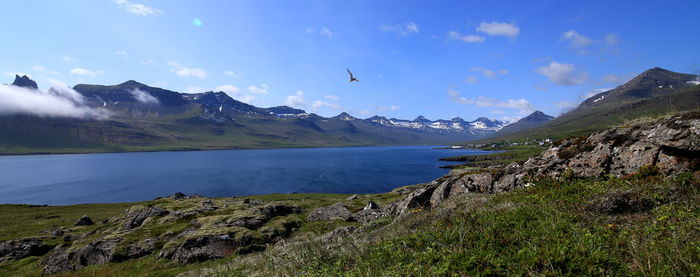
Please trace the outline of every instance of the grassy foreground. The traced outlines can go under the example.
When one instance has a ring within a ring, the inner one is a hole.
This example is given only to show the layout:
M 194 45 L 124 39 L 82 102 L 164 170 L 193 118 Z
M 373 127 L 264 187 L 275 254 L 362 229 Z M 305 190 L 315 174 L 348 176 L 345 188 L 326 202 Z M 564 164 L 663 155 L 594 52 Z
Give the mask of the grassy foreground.
M 366 227 L 365 231 L 335 244 L 307 243 L 293 244 L 234 260 L 224 265 L 192 272 L 189 276 L 441 276 L 583 275 L 700 276 L 700 183 L 688 173 L 669 180 L 659 176 L 650 168 L 639 174 L 625 178 L 556 180 L 544 179 L 535 181 L 536 186 L 496 195 L 467 195 L 448 202 L 440 208 L 429 211 L 416 210 L 412 215 L 390 222 L 380 222 Z
M 176 201 L 166 198 L 132 203 L 98 204 L 58 206 L 18 205 L 0 205 L 0 241 L 19 238 L 40 237 L 49 245 L 64 244 L 63 236 L 52 236 L 50 231 L 62 228 L 66 234 L 74 238 L 70 243 L 74 246 L 84 244 L 82 237 L 88 238 L 103 236 L 114 228 L 114 224 L 103 220 L 119 216 L 131 207 L 156 205 L 173 210 L 197 206 L 204 198 L 196 198 Z M 261 200 L 267 203 L 282 203 L 303 207 L 303 212 L 274 220 L 261 227 L 257 231 L 276 227 L 280 221 L 291 220 L 298 221 L 300 226 L 293 236 L 317 236 L 342 226 L 356 226 L 360 223 L 339 220 L 310 222 L 306 220 L 308 213 L 317 207 L 325 206 L 341 202 L 352 211 L 361 210 L 369 200 L 384 205 L 398 198 L 399 194 L 391 193 L 361 195 L 351 200 L 347 199 L 349 195 L 341 194 L 272 194 L 243 197 L 252 200 Z M 90 266 L 79 270 L 59 273 L 50 276 L 172 276 L 192 270 L 224 264 L 240 257 L 233 255 L 225 259 L 189 264 L 181 264 L 168 259 L 157 259 L 159 250 L 141 258 Z M 190 226 L 192 220 L 222 216 L 234 216 L 248 212 L 234 203 L 232 198 L 208 198 L 223 208 L 215 211 L 204 213 L 196 217 L 190 217 L 175 221 L 162 221 L 145 224 L 124 237 L 124 242 L 136 241 L 149 237 L 157 237 L 167 232 L 178 232 Z M 42 266 L 39 262 L 44 258 L 35 256 L 17 260 L 11 260 L 0 263 L 0 276 L 42 276 Z M 90 215 L 96 225 L 82 226 L 73 226 L 74 222 L 84 214 Z M 223 203 L 233 203 L 224 209 Z

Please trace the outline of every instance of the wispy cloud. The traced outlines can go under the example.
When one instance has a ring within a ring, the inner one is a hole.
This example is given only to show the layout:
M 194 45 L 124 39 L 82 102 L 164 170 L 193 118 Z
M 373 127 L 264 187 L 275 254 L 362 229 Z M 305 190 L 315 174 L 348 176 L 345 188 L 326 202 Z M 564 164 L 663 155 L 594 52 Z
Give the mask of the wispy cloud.
M 562 32 L 561 38 L 560 40 L 569 42 L 569 47 L 570 47 L 577 50 L 581 50 L 586 47 L 592 44 L 593 40 L 579 33 L 575 30 L 570 30 L 563 33 Z
M 67 62 L 74 62 L 78 60 L 71 55 L 64 55 L 61 59 L 62 61 Z
M 481 43 L 485 41 L 485 37 L 476 35 L 463 35 L 456 31 L 451 31 L 447 34 L 450 39 L 462 41 L 468 43 Z
M 241 75 L 236 72 L 232 71 L 224 71 L 223 74 L 229 77 L 236 78 L 236 79 L 240 79 L 241 77 Z
M 143 91 L 139 89 L 135 89 L 130 91 L 130 92 L 135 99 L 139 102 L 146 104 L 159 104 L 159 100 L 146 91 Z
M 114 2 L 126 11 L 132 14 L 143 16 L 159 16 L 165 14 L 161 10 L 143 5 L 144 4 L 132 3 L 127 0 L 114 0 Z
M 401 24 L 382 24 L 377 27 L 382 31 L 396 34 L 399 37 L 407 36 L 407 35 L 419 33 L 420 30 L 417 24 L 413 22 L 409 22 Z
M 479 72 L 483 74 L 485 77 L 492 78 L 496 77 L 498 75 L 506 75 L 510 72 L 507 69 L 495 70 L 486 69 L 486 68 L 475 67 L 470 70 L 474 72 Z
M 171 72 L 173 72 L 180 76 L 187 77 L 195 77 L 201 79 L 205 79 L 207 76 L 207 72 L 204 70 L 200 68 L 186 66 L 182 65 L 177 62 L 173 61 L 167 63 L 171 68 Z
M 8 115 L 13 114 L 26 114 L 43 117 L 64 117 L 94 119 L 107 119 L 111 113 L 107 110 L 99 108 L 92 108 L 84 105 L 84 100 L 82 95 L 61 83 L 55 83 L 47 92 L 19 87 L 4 85 L 0 85 L 0 114 Z
M 332 32 L 329 28 L 325 27 L 323 27 L 317 30 L 316 28 L 312 27 L 308 27 L 305 32 L 305 33 L 310 34 L 317 34 L 328 38 L 332 38 L 336 37 L 335 33 Z
M 286 97 L 285 105 L 296 108 L 302 108 L 302 109 L 306 107 L 306 103 L 304 99 L 304 92 L 301 90 L 297 90 L 297 91 L 294 95 L 290 95 Z
M 232 97 L 237 96 L 239 95 L 241 91 L 239 88 L 232 85 L 220 85 L 215 88 L 215 91 L 222 91 Z
M 482 107 L 489 107 L 504 108 L 517 109 L 520 113 L 524 113 L 529 112 L 534 110 L 534 106 L 526 99 L 510 99 L 502 100 L 480 96 L 475 99 L 463 97 L 458 91 L 452 90 L 448 90 L 448 94 L 454 102 L 469 105 L 474 105 Z
M 613 46 L 618 44 L 620 40 L 618 35 L 614 34 L 606 34 L 604 38 L 605 43 L 609 46 Z
M 472 75 L 468 76 L 465 80 L 465 82 L 469 83 L 470 84 L 474 84 L 479 82 L 478 78 Z
M 329 100 L 336 101 L 340 100 L 340 97 L 339 97 L 335 95 L 325 95 L 324 98 Z
M 263 83 L 264 84 L 258 85 L 260 86 L 252 85 L 248 86 L 248 91 L 255 94 L 268 94 L 269 85 L 268 87 L 268 85 Z
M 115 54 L 116 55 L 125 59 L 126 59 L 128 55 L 127 51 L 123 50 L 118 50 L 120 51 L 116 51 Z
M 476 29 L 477 32 L 481 32 L 485 33 L 490 36 L 504 36 L 509 37 L 514 40 L 519 34 L 520 28 L 513 23 L 506 23 L 493 21 L 491 22 L 482 22 Z
M 70 74 L 79 76 L 88 77 L 95 77 L 103 72 L 99 70 L 95 71 L 94 71 L 83 68 L 74 68 L 70 70 Z
M 559 63 L 555 61 L 551 61 L 549 65 L 540 67 L 536 71 L 536 72 L 547 77 L 550 81 L 556 84 L 565 86 L 578 85 L 584 83 L 588 78 L 588 72 L 578 72 L 575 68 L 573 64 L 565 64 Z

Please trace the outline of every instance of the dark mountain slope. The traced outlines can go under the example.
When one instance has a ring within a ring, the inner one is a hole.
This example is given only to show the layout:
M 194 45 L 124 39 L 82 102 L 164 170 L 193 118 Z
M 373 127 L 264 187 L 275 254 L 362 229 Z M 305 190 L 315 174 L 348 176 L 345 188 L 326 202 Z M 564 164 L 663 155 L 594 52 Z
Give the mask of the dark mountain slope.
M 585 100 L 575 109 L 559 116 L 539 127 L 482 140 L 474 141 L 478 143 L 541 137 L 556 137 L 561 138 L 573 135 L 587 135 L 598 130 L 623 123 L 630 120 L 645 116 L 656 116 L 673 112 L 696 110 L 700 109 L 700 83 L 697 75 L 677 73 L 659 68 L 653 68 L 642 73 L 628 82 L 612 90 L 600 93 Z

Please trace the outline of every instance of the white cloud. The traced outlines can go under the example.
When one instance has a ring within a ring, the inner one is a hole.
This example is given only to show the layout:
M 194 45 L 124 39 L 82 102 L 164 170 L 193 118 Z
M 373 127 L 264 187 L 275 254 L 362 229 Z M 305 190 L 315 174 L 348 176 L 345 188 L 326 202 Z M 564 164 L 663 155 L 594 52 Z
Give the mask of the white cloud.
M 326 27 L 319 28 L 317 32 L 314 27 L 310 27 L 306 29 L 305 33 L 310 34 L 318 34 L 322 36 L 324 36 L 328 38 L 333 38 L 337 36 L 328 28 Z
M 448 35 L 450 39 L 458 40 L 469 43 L 481 43 L 485 41 L 485 37 L 481 36 L 473 35 L 468 35 L 462 36 L 459 32 L 455 31 L 449 31 Z
M 140 63 L 143 65 L 151 65 L 155 64 L 155 61 L 151 59 L 147 60 L 145 60 Z
M 207 73 L 205 70 L 198 68 L 194 67 L 190 67 L 182 65 L 174 61 L 172 61 L 167 63 L 171 68 L 171 72 L 173 72 L 180 76 L 187 77 L 194 77 L 202 79 L 204 79 L 207 77 Z
M 468 105 L 474 105 L 482 107 L 489 107 L 504 108 L 515 109 L 519 110 L 519 113 L 525 113 L 534 110 L 534 106 L 526 99 L 510 99 L 502 100 L 480 96 L 475 99 L 468 98 L 460 96 L 459 92 L 452 90 L 448 90 L 448 94 L 452 99 L 455 102 Z
M 478 78 L 472 75 L 468 76 L 465 80 L 465 82 L 472 84 L 477 83 L 479 82 Z
M 160 10 L 146 6 L 142 4 L 134 4 L 127 0 L 114 0 L 115 3 L 128 12 L 132 14 L 143 16 L 159 16 L 165 14 Z
M 28 114 L 43 117 L 66 117 L 79 118 L 102 119 L 108 118 L 110 114 L 108 110 L 97 108 L 91 108 L 84 105 L 84 100 L 79 93 L 64 85 L 59 83 L 55 83 L 48 92 L 6 85 L 0 85 L 0 114 Z
M 248 86 L 248 90 L 252 93 L 257 94 L 268 94 L 268 90 L 269 88 L 267 84 L 261 84 L 260 86 L 252 85 Z
M 598 89 L 594 89 L 589 91 L 585 94 L 582 96 L 582 100 L 584 100 L 594 96 L 598 94 L 612 89 L 610 88 L 600 88 Z
M 237 100 L 245 103 L 250 104 L 255 100 L 256 100 L 256 97 L 251 95 L 244 95 L 236 99 Z
M 102 71 L 94 71 L 82 68 L 74 68 L 70 70 L 70 74 L 75 75 L 87 77 L 96 77 L 97 75 L 102 73 Z
M 359 113 L 362 115 L 367 116 L 371 114 L 372 113 L 368 110 L 361 110 Z
M 126 53 L 128 52 L 124 50 L 120 50 L 115 52 L 115 55 L 119 56 L 123 58 L 127 58 L 128 53 Z
M 185 91 L 185 93 L 193 94 L 200 93 L 204 92 L 205 90 L 204 88 L 196 86 L 189 86 Z
M 331 108 L 335 110 L 339 110 L 343 108 L 340 105 L 333 103 L 326 102 L 318 100 L 317 100 L 312 103 L 312 108 L 315 110 L 322 107 L 327 107 Z
M 495 71 L 484 68 L 474 67 L 476 68 L 471 68 L 471 71 L 475 72 L 479 72 L 483 74 L 486 77 L 491 78 L 496 77 L 497 74 L 505 75 L 508 74 L 509 71 L 505 69 L 503 69 Z
M 130 92 L 135 99 L 139 102 L 146 104 L 159 104 L 159 103 L 158 99 L 153 96 L 149 93 L 145 91 L 143 91 L 139 89 L 135 89 L 130 91 Z
M 395 111 L 400 109 L 400 107 L 396 105 L 391 105 L 390 108 L 390 110 Z
M 551 61 L 549 65 L 538 68 L 536 72 L 547 77 L 551 81 L 556 84 L 565 86 L 570 85 L 578 85 L 584 83 L 588 78 L 588 74 L 585 72 L 577 72 L 573 64 L 565 64 L 559 63 L 555 61 Z
M 392 33 L 396 34 L 399 37 L 407 36 L 408 35 L 418 33 L 420 32 L 418 25 L 413 22 L 406 22 L 408 23 L 398 24 L 383 24 L 378 27 L 381 31 Z
M 334 37 L 333 31 L 332 33 L 328 28 L 324 27 L 319 31 L 319 34 L 323 35 L 330 38 Z
M 577 49 L 581 49 L 586 47 L 592 44 L 593 40 L 581 34 L 574 30 L 570 30 L 565 32 L 561 34 L 561 40 L 569 42 L 569 46 L 572 48 Z
M 493 21 L 489 23 L 483 21 L 476 29 L 477 32 L 482 32 L 487 34 L 491 36 L 505 36 L 514 39 L 518 36 L 520 29 L 515 24 L 509 23 L 504 23 Z
M 66 62 L 73 62 L 77 61 L 77 59 L 70 55 L 64 55 L 62 58 L 63 61 Z
M 302 90 L 297 90 L 296 94 L 287 96 L 287 98 L 285 104 L 288 106 L 296 108 L 305 108 L 306 104 L 304 98 L 303 99 L 304 93 Z
M 615 45 L 619 43 L 619 37 L 615 34 L 606 34 L 604 38 L 605 43 L 609 46 L 611 46 Z
M 237 73 L 233 71 L 224 71 L 224 73 L 223 74 L 229 77 L 230 77 L 234 78 L 239 79 L 241 78 L 240 74 Z
M 338 96 L 334 95 L 325 95 L 324 98 L 330 100 L 334 101 L 338 101 L 340 98 Z
M 215 88 L 215 91 L 222 91 L 232 97 L 234 96 L 238 96 L 240 93 L 240 89 L 232 85 L 220 85 Z

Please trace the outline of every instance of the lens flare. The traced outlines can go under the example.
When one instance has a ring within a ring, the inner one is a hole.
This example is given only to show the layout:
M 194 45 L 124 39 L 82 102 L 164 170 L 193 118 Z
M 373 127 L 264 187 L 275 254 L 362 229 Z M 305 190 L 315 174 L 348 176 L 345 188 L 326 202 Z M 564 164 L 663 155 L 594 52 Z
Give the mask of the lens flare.
M 202 27 L 203 26 L 203 22 L 198 18 L 196 17 L 194 18 L 193 18 L 192 22 L 194 26 L 198 27 Z

